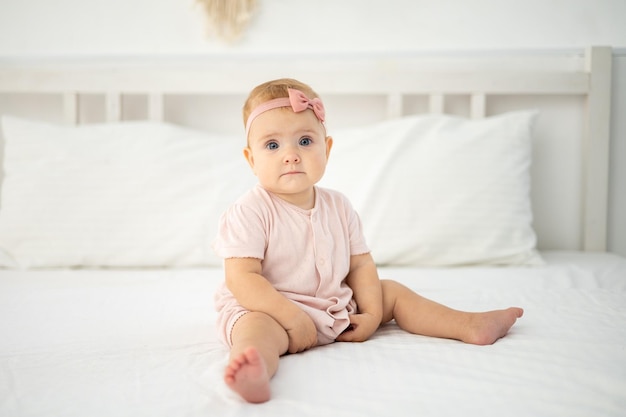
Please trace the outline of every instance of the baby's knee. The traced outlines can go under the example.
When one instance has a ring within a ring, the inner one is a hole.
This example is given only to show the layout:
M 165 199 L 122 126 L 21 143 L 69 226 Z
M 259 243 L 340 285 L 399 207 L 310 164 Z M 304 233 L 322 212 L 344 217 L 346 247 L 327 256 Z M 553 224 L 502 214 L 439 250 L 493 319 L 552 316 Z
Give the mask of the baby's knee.
M 401 290 L 405 288 L 403 285 L 396 281 L 388 279 L 382 279 L 380 280 L 381 284 L 381 287 L 383 291 L 383 294 L 388 293 L 396 293 Z
M 404 287 L 396 281 L 386 279 L 381 281 L 382 296 L 383 308 L 383 315 L 381 323 L 386 323 L 394 319 L 396 303 Z
M 385 306 L 395 306 L 396 301 L 399 299 L 404 299 L 411 296 L 415 294 L 412 290 L 397 281 L 385 279 L 387 280 L 381 280 L 381 285 L 383 298 L 383 302 Z
M 283 343 L 288 340 L 287 334 L 284 328 L 274 319 L 266 313 L 258 312 L 247 312 L 238 318 L 233 324 L 230 332 L 231 346 L 243 341 L 245 345 L 250 345 L 252 341 L 254 345 L 268 340 L 273 343 L 276 341 Z

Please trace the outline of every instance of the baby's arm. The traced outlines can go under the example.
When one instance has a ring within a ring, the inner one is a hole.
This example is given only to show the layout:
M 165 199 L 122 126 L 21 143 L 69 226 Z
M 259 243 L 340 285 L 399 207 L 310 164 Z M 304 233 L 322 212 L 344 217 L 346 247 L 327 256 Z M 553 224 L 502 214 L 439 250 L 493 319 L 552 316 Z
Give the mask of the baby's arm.
M 296 353 L 317 345 L 317 331 L 314 323 L 308 315 L 275 289 L 261 274 L 262 269 L 260 260 L 255 258 L 227 258 L 225 262 L 226 285 L 239 303 L 248 310 L 267 314 L 279 323 L 286 331 L 289 337 L 289 353 Z
M 382 318 L 383 309 L 382 290 L 376 266 L 370 254 L 357 255 L 351 256 L 350 265 L 350 271 L 345 281 L 353 291 L 353 296 L 357 304 L 358 313 L 350 316 L 352 329 L 345 332 L 339 336 L 338 341 L 365 341 L 375 332 L 380 325 Z

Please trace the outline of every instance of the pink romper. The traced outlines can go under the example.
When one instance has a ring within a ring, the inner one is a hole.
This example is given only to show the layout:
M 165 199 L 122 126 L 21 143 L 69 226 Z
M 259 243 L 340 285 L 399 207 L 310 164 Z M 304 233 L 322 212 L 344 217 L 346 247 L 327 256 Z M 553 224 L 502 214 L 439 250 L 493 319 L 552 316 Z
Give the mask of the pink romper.
M 239 199 L 222 216 L 217 237 L 213 244 L 214 249 L 221 258 L 248 257 L 262 259 L 262 274 L 274 287 L 308 314 L 317 325 L 319 345 L 331 343 L 350 325 L 348 315 L 356 312 L 356 305 L 352 297 L 352 291 L 344 281 L 349 271 L 350 256 L 369 253 L 362 231 L 360 219 L 345 196 L 333 190 L 316 187 L 315 207 L 310 210 L 303 210 L 281 199 L 257 185 Z M 248 311 L 241 306 L 223 283 L 214 296 L 218 314 L 218 329 L 221 338 L 227 345 L 231 345 L 231 331 L 236 321 Z

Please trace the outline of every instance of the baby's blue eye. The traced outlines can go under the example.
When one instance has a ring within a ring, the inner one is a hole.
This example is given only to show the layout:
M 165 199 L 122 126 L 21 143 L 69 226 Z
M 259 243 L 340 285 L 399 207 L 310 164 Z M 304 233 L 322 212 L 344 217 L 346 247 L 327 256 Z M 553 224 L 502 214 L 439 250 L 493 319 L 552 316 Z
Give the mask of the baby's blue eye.
M 279 146 L 277 142 L 270 142 L 266 144 L 266 148 L 269 150 L 274 150 L 278 149 Z
M 303 146 L 308 146 L 312 144 L 312 140 L 309 138 L 305 137 L 300 139 L 300 145 Z

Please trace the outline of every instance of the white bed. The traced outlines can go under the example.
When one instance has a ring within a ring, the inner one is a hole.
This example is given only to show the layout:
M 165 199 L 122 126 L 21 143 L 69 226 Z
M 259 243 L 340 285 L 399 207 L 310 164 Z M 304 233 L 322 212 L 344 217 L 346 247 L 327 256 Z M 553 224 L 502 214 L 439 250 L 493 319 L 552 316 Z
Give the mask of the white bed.
M 521 304 L 527 311 L 509 335 L 492 346 L 479 347 L 452 341 L 408 335 L 388 324 L 364 344 L 336 344 L 284 358 L 273 382 L 273 400 L 263 405 L 246 405 L 221 382 L 228 351 L 216 338 L 211 298 L 222 273 L 217 269 L 92 271 L 88 270 L 18 271 L 2 274 L 0 331 L 2 336 L 0 393 L 2 416 L 131 416 L 338 415 L 342 416 L 419 415 L 620 416 L 626 407 L 626 351 L 624 260 L 612 254 L 544 253 L 548 265 L 540 268 L 383 269 L 382 276 L 393 276 L 425 295 L 460 308 L 477 310 Z
M 401 416 L 407 415 L 620 416 L 626 414 L 626 259 L 606 251 L 608 149 L 611 49 L 591 47 L 586 53 L 458 57 L 451 55 L 396 57 L 309 57 L 289 64 L 289 74 L 312 84 L 327 102 L 330 131 L 336 142 L 324 184 L 347 192 L 362 215 L 381 277 L 399 280 L 425 296 L 457 308 L 475 311 L 518 305 L 526 312 L 505 338 L 485 347 L 406 334 L 391 323 L 363 344 L 335 344 L 284 357 L 272 384 L 273 400 L 260 406 L 243 403 L 221 380 L 228 352 L 216 337 L 213 293 L 223 276 L 218 261 L 210 253 L 210 243 L 220 211 L 254 181 L 240 155 L 239 114 L 229 114 L 241 106 L 245 93 L 258 82 L 288 74 L 274 58 L 243 63 L 232 57 L 219 62 L 188 60 L 182 63 L 131 61 L 110 63 L 63 60 L 55 62 L 0 62 L 0 105 L 5 143 L 4 180 L 0 203 L 0 329 L 0 416 L 197 416 L 274 415 Z M 441 162 L 464 146 L 439 148 L 442 132 L 462 133 L 479 157 L 466 167 L 467 152 L 438 172 Z M 435 179 L 438 190 L 447 189 L 454 195 L 424 194 L 425 166 Z M 181 111 L 212 103 L 210 114 L 186 116 Z M 477 205 L 471 203 L 486 182 L 489 197 Z M 553 120 L 574 114 L 564 131 Z M 470 118 L 440 116 L 440 112 L 466 112 Z M 151 122 L 118 122 L 147 117 Z M 545 106 L 537 105 L 528 97 L 540 97 Z M 443 219 L 429 212 L 447 210 Z M 426 110 L 429 116 L 408 116 Z M 425 204 L 429 210 L 412 215 Z M 407 183 L 418 190 L 407 194 Z M 119 203 L 130 201 L 135 211 Z M 422 147 L 406 146 L 413 139 Z M 498 226 L 485 233 L 485 224 Z M 380 147 L 381 131 L 388 134 Z

